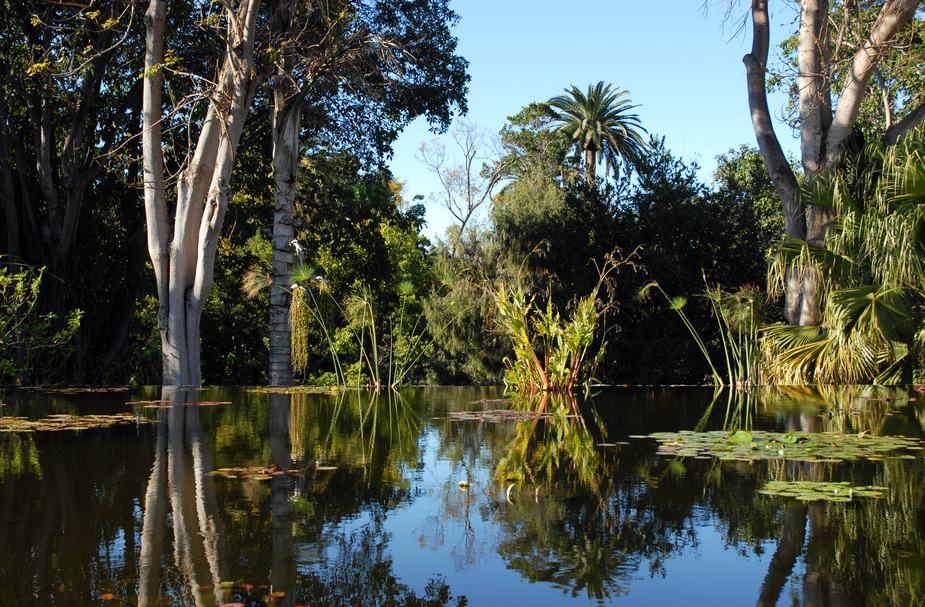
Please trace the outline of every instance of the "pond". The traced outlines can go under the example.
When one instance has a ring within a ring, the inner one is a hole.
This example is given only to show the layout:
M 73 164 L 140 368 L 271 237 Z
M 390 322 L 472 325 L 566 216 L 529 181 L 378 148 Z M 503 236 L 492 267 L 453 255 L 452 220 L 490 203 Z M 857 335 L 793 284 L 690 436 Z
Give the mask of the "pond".
M 105 391 L 13 391 L 3 394 L 0 423 L 0 576 L 4 605 L 224 605 L 258 599 L 287 606 L 462 605 L 925 605 L 925 469 L 921 454 L 925 401 L 914 388 L 793 388 L 717 394 L 706 388 L 602 388 L 589 398 L 513 410 L 498 388 L 415 388 L 380 394 L 299 390 L 289 393 L 234 387 L 187 391 L 157 388 Z

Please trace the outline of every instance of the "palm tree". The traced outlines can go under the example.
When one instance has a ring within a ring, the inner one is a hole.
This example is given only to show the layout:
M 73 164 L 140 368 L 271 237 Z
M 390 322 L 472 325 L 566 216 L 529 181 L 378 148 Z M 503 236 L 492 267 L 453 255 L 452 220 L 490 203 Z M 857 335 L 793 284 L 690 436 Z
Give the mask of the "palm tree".
M 925 129 L 911 131 L 901 143 L 888 149 L 876 142 L 858 156 L 846 158 L 846 166 L 825 179 L 819 178 L 801 194 L 808 203 L 833 207 L 839 218 L 831 224 L 824 244 L 818 245 L 790 238 L 774 246 L 768 279 L 779 291 L 788 268 L 808 267 L 819 273 L 822 324 L 815 326 L 775 325 L 764 329 L 762 345 L 771 380 L 783 383 L 904 383 L 925 381 L 925 318 L 922 305 L 925 300 L 925 160 L 921 151 L 925 141 Z
M 547 102 L 553 119 L 553 129 L 564 133 L 574 145 L 576 159 L 580 164 L 582 154 L 584 158 L 586 182 L 592 187 L 595 182 L 595 169 L 598 162 L 605 160 L 607 171 L 618 172 L 619 160 L 630 166 L 635 165 L 646 145 L 640 132 L 648 132 L 641 126 L 638 115 L 629 112 L 637 107 L 624 98 L 629 92 L 610 86 L 602 81 L 594 85 L 589 85 L 587 95 L 574 86 L 566 90 L 566 94 L 552 98 Z

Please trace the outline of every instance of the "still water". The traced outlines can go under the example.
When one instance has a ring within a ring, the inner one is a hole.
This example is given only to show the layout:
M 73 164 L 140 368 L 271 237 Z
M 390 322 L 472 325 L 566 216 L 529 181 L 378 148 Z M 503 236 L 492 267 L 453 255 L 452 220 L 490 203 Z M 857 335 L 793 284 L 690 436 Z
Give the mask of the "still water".
M 273 393 L 236 387 L 188 391 L 150 388 L 106 392 L 18 391 L 3 394 L 0 442 L 0 584 L 4 605 L 224 605 L 255 597 L 287 606 L 466 605 L 921 605 L 925 600 L 925 469 L 919 451 L 817 462 L 661 454 L 649 433 L 686 430 L 764 430 L 923 437 L 925 399 L 914 389 L 780 389 L 733 395 L 700 388 L 608 388 L 576 403 L 547 403 L 547 416 L 511 415 L 498 388 L 417 388 L 394 393 Z M 839 481 L 883 487 L 883 497 L 807 501 L 758 493 L 769 480 Z M 127 414 L 156 423 L 120 423 L 98 428 L 89 414 Z

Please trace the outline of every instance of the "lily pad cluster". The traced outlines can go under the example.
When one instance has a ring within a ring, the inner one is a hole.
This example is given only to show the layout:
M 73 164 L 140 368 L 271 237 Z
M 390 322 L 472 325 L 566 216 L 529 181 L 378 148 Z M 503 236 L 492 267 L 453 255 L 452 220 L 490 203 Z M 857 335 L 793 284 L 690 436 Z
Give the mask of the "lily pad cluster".
M 92 415 L 80 416 L 68 414 L 55 414 L 39 420 L 33 420 L 23 417 L 0 417 L 0 432 L 27 432 L 45 431 L 84 430 L 94 428 L 104 428 L 119 425 L 156 423 L 156 420 L 136 416 L 128 412 L 111 415 Z
M 724 431 L 694 432 L 690 431 L 653 433 L 646 437 L 656 439 L 660 445 L 657 453 L 674 456 L 744 461 L 779 459 L 812 462 L 837 462 L 861 459 L 879 461 L 889 458 L 915 458 L 908 451 L 922 450 L 922 440 L 901 436 L 876 436 L 865 433 L 855 434 L 751 431 L 739 430 L 734 432 Z M 633 438 L 646 438 L 641 435 Z
M 757 493 L 777 497 L 788 497 L 803 501 L 815 501 L 819 500 L 837 502 L 849 502 L 859 498 L 883 498 L 888 488 L 877 486 L 853 486 L 848 482 L 783 481 L 770 481 Z
M 547 419 L 553 417 L 553 412 L 547 411 L 540 412 L 505 409 L 490 409 L 492 410 L 452 412 L 448 414 L 448 419 L 455 421 L 483 421 L 487 422 L 516 421 L 522 421 L 540 419 Z M 442 418 L 432 418 L 435 419 L 444 419 Z M 571 417 L 578 417 L 573 415 Z
M 235 479 L 269 480 L 275 476 L 285 475 L 298 476 L 302 473 L 297 469 L 286 470 L 275 464 L 270 466 L 237 467 L 227 468 L 223 468 L 207 473 L 208 476 L 219 476 L 224 478 Z
M 144 408 L 170 408 L 175 405 L 184 406 L 215 406 L 219 405 L 232 404 L 231 401 L 205 401 L 189 403 L 181 403 L 169 400 L 140 400 L 125 403 L 129 405 L 140 405 Z

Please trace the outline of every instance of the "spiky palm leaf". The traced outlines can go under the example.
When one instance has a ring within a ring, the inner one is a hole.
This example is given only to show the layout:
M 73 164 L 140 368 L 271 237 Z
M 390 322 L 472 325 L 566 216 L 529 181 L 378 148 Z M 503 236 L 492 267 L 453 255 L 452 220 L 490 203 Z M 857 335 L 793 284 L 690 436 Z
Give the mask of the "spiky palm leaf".
M 839 218 L 830 225 L 824 247 L 797 241 L 785 241 L 774 248 L 769 267 L 769 285 L 779 286 L 785 271 L 807 263 L 821 274 L 824 306 L 822 328 L 771 327 L 763 332 L 765 364 L 772 375 L 786 375 L 803 382 L 864 382 L 891 383 L 921 378 L 925 352 L 925 329 L 922 312 L 925 293 L 925 157 L 922 152 L 925 132 L 921 127 L 907 136 L 901 144 L 887 148 L 877 144 L 868 146 L 862 154 L 847 159 L 845 168 L 803 190 L 806 202 L 834 206 Z
M 857 332 L 872 341 L 880 340 L 884 342 L 903 341 L 910 339 L 914 331 L 913 318 L 902 290 L 881 285 L 867 285 L 859 287 L 840 289 L 833 292 L 830 297 L 831 312 L 830 316 L 833 324 L 840 327 L 841 331 L 845 333 Z

